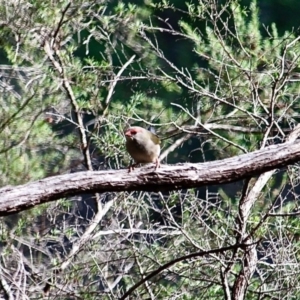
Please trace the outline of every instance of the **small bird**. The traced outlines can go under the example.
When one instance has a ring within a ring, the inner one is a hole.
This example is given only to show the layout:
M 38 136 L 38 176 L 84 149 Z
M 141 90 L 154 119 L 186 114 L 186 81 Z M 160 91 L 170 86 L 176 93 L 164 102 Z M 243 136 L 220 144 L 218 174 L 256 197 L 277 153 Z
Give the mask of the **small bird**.
M 126 143 L 126 148 L 128 152 L 135 162 L 135 164 L 129 166 L 129 173 L 136 165 L 140 163 L 151 163 L 151 162 L 155 163 L 155 170 L 161 165 L 158 158 L 160 154 L 160 140 L 157 135 L 150 131 L 141 127 L 135 126 L 136 127 L 131 127 L 125 131 Z

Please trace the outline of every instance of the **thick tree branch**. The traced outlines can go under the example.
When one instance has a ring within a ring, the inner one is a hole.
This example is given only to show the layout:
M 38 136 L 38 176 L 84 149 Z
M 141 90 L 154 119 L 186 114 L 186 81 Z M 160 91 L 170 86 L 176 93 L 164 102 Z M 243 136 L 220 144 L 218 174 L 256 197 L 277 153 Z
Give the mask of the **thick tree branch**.
M 300 160 L 300 142 L 288 142 L 264 148 L 264 149 L 222 160 L 204 163 L 194 164 L 163 165 L 156 172 L 153 166 L 149 167 L 143 167 L 130 173 L 126 170 L 97 171 L 93 172 L 91 171 L 60 175 L 39 180 L 38 181 L 15 187 L 10 186 L 0 189 L 0 216 L 6 215 L 24 210 L 39 204 L 78 194 L 99 192 L 134 191 L 152 191 L 173 190 L 185 188 L 191 188 L 232 182 L 260 174 L 277 168 L 281 168 L 296 162 Z
M 254 184 L 248 192 L 248 184 L 244 194 L 241 198 L 239 205 L 239 213 L 237 219 L 237 231 L 236 236 L 237 242 L 245 242 L 246 240 L 251 243 L 254 239 L 254 235 L 247 232 L 247 226 L 249 217 L 253 206 L 258 199 L 261 192 L 273 175 L 275 171 L 274 169 L 259 176 Z M 244 249 L 244 254 L 242 260 L 242 264 L 243 266 L 240 271 L 236 278 L 232 288 L 232 299 L 244 299 L 250 282 L 256 268 L 258 260 L 257 253 L 256 245 L 254 244 Z M 299 135 L 300 129 L 300 125 L 297 125 L 289 135 L 286 140 L 290 142 L 295 142 Z M 263 148 L 271 130 L 267 130 L 265 134 L 264 141 L 262 144 Z M 233 263 L 230 268 L 228 268 L 227 274 L 233 265 Z

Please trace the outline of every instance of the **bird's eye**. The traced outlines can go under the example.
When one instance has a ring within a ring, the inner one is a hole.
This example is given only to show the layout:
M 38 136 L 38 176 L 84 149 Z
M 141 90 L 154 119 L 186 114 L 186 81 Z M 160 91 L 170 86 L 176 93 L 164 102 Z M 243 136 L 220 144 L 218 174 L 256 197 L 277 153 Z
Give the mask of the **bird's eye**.
M 131 132 L 132 135 L 136 135 L 137 131 L 133 130 Z

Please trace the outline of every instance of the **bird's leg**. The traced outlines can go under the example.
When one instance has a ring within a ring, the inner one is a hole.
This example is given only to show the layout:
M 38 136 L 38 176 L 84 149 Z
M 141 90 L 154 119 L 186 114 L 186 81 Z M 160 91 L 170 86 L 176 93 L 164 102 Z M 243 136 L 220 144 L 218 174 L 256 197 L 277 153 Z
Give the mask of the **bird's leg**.
M 134 170 L 134 168 L 140 164 L 141 163 L 131 163 L 129 167 L 128 168 L 128 173 L 129 173 Z M 158 158 L 156 158 L 155 162 L 154 160 L 155 166 L 155 170 L 159 168 L 160 166 L 160 162 Z
M 129 173 L 134 170 L 135 164 L 130 164 L 130 166 L 128 168 L 128 173 Z
M 139 164 L 137 163 L 133 163 L 131 160 L 131 163 L 128 169 L 128 173 L 129 173 L 134 170 L 134 168 Z
M 156 158 L 155 163 L 155 170 L 159 168 L 160 166 L 160 162 L 158 158 Z

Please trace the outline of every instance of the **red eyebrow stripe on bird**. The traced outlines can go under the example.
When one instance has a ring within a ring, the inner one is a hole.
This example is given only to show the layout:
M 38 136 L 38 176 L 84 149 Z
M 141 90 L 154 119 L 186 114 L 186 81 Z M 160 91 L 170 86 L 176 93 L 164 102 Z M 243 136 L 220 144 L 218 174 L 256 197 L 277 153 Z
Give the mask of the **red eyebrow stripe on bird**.
M 132 136 L 130 135 L 135 135 L 137 132 L 137 130 L 133 129 L 129 129 L 131 130 L 127 130 L 125 134 L 125 135 Z

